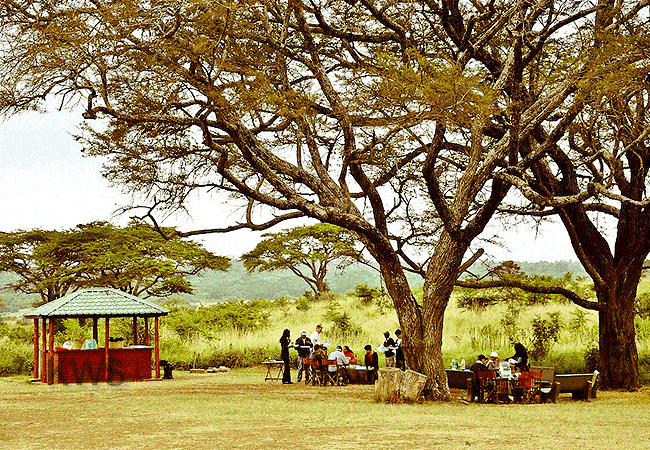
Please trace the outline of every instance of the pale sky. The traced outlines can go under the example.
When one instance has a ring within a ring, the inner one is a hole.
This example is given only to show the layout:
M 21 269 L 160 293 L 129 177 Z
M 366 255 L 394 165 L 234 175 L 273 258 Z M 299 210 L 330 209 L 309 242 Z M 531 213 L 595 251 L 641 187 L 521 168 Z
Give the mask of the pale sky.
M 45 114 L 37 113 L 23 114 L 0 123 L 0 231 L 41 228 L 61 230 L 101 219 L 121 226 L 128 222 L 128 216 L 115 216 L 114 211 L 129 203 L 129 199 L 110 186 L 100 175 L 102 160 L 82 156 L 79 145 L 71 136 L 81 119 L 80 114 L 53 111 Z M 482 245 L 495 260 L 542 261 L 576 260 L 565 232 L 560 225 L 544 225 L 537 237 L 526 226 L 516 230 L 499 230 L 497 225 L 487 233 L 507 236 L 508 248 L 504 249 Z M 226 224 L 223 205 L 207 200 L 192 206 L 191 217 L 172 218 L 164 224 L 184 229 L 222 226 Z M 229 235 L 212 235 L 198 238 L 209 250 L 218 254 L 237 257 L 255 247 L 260 235 L 242 231 Z

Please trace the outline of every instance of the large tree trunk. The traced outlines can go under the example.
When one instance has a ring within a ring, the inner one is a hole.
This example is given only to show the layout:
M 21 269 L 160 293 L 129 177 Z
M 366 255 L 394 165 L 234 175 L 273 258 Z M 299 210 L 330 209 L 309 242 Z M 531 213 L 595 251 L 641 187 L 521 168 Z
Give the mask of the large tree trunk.
M 609 283 L 596 285 L 596 291 L 600 308 L 599 315 L 599 367 L 602 387 L 616 389 L 637 390 L 640 386 L 640 377 L 638 365 L 638 355 L 635 338 L 635 303 L 637 288 L 641 275 L 642 267 L 645 257 L 644 246 L 640 240 L 634 245 L 627 244 L 624 249 L 617 245 L 617 253 L 622 250 L 623 254 L 618 256 L 615 267 L 610 268 L 607 279 Z
M 635 390 L 640 387 L 640 378 L 638 364 L 638 356 L 635 338 L 634 309 L 634 300 L 636 288 L 634 292 L 620 293 L 611 293 L 611 298 L 602 300 L 607 302 L 607 306 L 599 313 L 599 366 L 601 386 L 605 388 Z
M 644 261 L 650 247 L 650 240 L 648 234 L 648 214 L 636 206 L 622 205 L 618 220 L 617 238 L 614 255 L 600 232 L 587 217 L 585 209 L 581 206 L 575 205 L 563 210 L 561 216 L 567 229 L 577 256 L 594 282 L 598 302 L 596 308 L 599 313 L 599 367 L 602 388 L 637 390 L 640 386 L 640 378 L 638 366 L 638 355 L 635 339 L 635 299 Z
M 423 306 L 420 308 L 414 298 L 403 271 L 397 259 L 392 262 L 390 257 L 379 258 L 382 273 L 389 293 L 393 299 L 403 334 L 403 348 L 408 368 L 427 376 L 427 380 L 423 394 L 425 398 L 446 401 L 451 399 L 442 355 L 442 342 L 444 315 L 462 260 L 466 247 L 445 232 L 439 240 L 427 270 L 424 286 Z

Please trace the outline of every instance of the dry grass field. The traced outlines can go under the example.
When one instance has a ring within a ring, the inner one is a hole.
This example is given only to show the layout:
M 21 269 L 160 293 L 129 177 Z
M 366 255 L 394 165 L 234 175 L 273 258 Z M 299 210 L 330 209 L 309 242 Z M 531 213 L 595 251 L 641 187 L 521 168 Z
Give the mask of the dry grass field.
M 373 386 L 353 385 L 342 387 L 313 387 L 302 384 L 284 385 L 276 381 L 264 381 L 264 371 L 260 367 L 213 374 L 192 374 L 176 371 L 174 380 L 128 383 L 112 386 L 107 384 L 61 385 L 52 386 L 28 382 L 24 376 L 0 378 L 0 449 L 196 449 L 219 448 L 264 449 L 343 449 L 354 448 L 417 449 L 440 448 L 519 449 L 650 449 L 650 391 L 647 387 L 636 393 L 599 392 L 597 399 L 590 402 L 576 401 L 563 395 L 556 404 L 510 405 L 467 405 L 460 401 L 461 392 L 452 403 L 379 404 L 372 402 Z

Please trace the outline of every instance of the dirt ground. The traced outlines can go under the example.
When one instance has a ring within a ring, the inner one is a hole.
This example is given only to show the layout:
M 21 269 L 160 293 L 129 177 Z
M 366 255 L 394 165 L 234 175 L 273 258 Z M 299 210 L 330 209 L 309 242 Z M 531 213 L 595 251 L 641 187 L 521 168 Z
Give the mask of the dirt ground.
M 216 374 L 174 373 L 176 379 L 119 384 L 49 385 L 28 382 L 25 377 L 0 378 L 0 449 L 188 449 L 221 448 L 279 449 L 294 448 L 350 448 L 359 447 L 404 449 L 466 447 L 510 449 L 587 448 L 650 448 L 649 418 L 650 390 L 646 389 L 636 393 L 599 392 L 599 399 L 589 402 L 575 401 L 563 396 L 557 404 L 519 405 L 467 405 L 460 402 L 461 391 L 452 403 L 394 404 L 377 404 L 372 401 L 373 386 L 351 385 L 343 387 L 315 387 L 302 384 L 283 385 L 276 381 L 264 381 L 264 369 L 256 368 Z

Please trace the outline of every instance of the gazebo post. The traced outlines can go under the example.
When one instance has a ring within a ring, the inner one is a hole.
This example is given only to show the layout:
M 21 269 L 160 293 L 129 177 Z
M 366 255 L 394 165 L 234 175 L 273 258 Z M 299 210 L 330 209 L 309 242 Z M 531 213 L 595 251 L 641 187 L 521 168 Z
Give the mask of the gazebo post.
M 155 331 L 155 367 L 156 379 L 160 379 L 160 370 L 159 347 L 159 323 L 158 316 L 155 316 L 155 321 L 154 325 Z
M 150 346 L 149 325 L 148 318 L 146 315 L 144 318 L 144 345 Z
M 39 356 L 40 358 L 39 351 L 39 323 L 38 318 L 34 318 L 34 376 L 34 380 L 38 379 L 39 373 Z
M 98 334 L 98 317 L 93 317 L 93 327 L 92 334 L 93 332 L 92 339 L 93 339 L 95 343 L 95 347 L 93 348 L 97 348 L 99 347 Z
M 54 322 L 52 318 L 50 318 L 48 326 L 49 333 L 48 346 L 48 359 L 47 370 L 48 374 L 47 378 L 48 380 L 48 384 L 52 384 L 54 381 Z
M 105 330 L 104 345 L 105 367 L 105 381 L 108 382 L 109 380 L 109 337 L 110 339 L 109 332 L 109 317 L 105 317 Z
M 133 343 L 134 345 L 138 345 L 138 323 L 137 316 L 134 316 L 133 319 Z
M 41 366 L 41 381 L 45 383 L 47 380 L 47 326 L 46 328 L 47 319 L 44 315 L 42 318 L 42 334 L 41 363 L 40 368 Z

